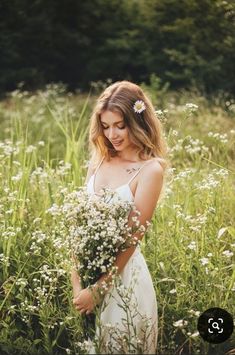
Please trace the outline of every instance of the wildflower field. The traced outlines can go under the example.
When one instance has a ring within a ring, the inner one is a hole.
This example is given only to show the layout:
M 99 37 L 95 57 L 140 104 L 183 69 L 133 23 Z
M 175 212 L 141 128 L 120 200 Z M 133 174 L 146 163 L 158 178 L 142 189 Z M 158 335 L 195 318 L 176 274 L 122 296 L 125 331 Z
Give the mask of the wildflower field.
M 17 89 L 0 102 L 0 181 L 0 354 L 84 354 L 80 314 L 73 307 L 70 274 L 71 264 L 64 252 L 63 237 L 47 211 L 66 195 L 84 184 L 88 161 L 88 127 L 90 114 L 98 91 L 86 95 L 68 93 L 63 85 L 47 85 L 46 90 L 31 93 Z M 195 90 L 174 92 L 143 85 L 150 95 L 163 126 L 169 149 L 170 167 L 163 194 L 154 214 L 151 227 L 146 234 L 141 246 L 152 276 L 157 297 L 159 318 L 158 355 L 179 354 L 231 354 L 235 352 L 235 333 L 223 344 L 209 344 L 200 337 L 197 330 L 197 320 L 200 314 L 211 307 L 223 308 L 235 315 L 235 270 L 234 266 L 235 244 L 235 228 L 234 224 L 235 206 L 234 180 L 235 172 L 234 150 L 235 134 L 235 102 L 222 94 L 208 100 Z

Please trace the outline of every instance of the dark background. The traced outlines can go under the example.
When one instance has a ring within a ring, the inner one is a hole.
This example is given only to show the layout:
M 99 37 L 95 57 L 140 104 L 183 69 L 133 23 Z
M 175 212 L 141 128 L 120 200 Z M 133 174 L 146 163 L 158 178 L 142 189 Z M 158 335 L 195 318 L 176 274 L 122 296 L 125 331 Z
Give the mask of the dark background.
M 171 89 L 195 87 L 204 92 L 211 93 L 222 90 L 231 93 L 235 93 L 235 1 L 208 0 L 74 0 L 0 0 L 0 94 L 15 89 L 20 82 L 24 82 L 24 88 L 30 90 L 42 88 L 48 83 L 60 81 L 67 85 L 68 89 L 86 91 L 89 87 L 91 81 L 105 80 L 110 77 L 113 81 L 126 79 L 138 82 L 144 81 L 147 83 L 152 72 L 164 82 L 169 82 Z

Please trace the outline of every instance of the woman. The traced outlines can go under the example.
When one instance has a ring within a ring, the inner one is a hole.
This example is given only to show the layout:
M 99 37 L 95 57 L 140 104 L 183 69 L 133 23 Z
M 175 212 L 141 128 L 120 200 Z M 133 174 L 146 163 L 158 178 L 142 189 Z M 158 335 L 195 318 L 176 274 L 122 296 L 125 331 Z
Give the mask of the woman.
M 134 202 L 137 209 L 141 212 L 139 219 L 140 224 L 147 228 L 152 217 L 163 186 L 164 174 L 167 163 L 165 158 L 167 149 L 162 133 L 161 124 L 156 115 L 152 103 L 137 84 L 122 80 L 107 87 L 98 99 L 91 118 L 89 139 L 92 154 L 85 182 L 89 193 L 100 195 L 102 188 L 107 187 L 116 191 L 121 198 Z M 129 319 L 127 323 L 124 307 L 125 299 L 118 288 L 109 288 L 105 297 L 105 307 L 101 310 L 99 335 L 103 340 L 102 353 L 138 353 L 155 354 L 157 346 L 157 327 L 158 323 L 156 298 L 151 277 L 144 258 L 139 247 L 132 246 L 125 251 L 118 254 L 115 264 L 125 289 L 130 291 L 128 301 L 125 305 L 129 310 Z M 81 289 L 77 274 L 73 271 L 72 278 L 74 297 L 74 304 L 77 310 L 81 313 L 89 314 L 94 310 L 95 304 L 94 298 L 89 289 Z M 109 282 L 110 275 L 103 275 L 94 287 L 94 292 L 99 289 L 103 281 Z M 126 340 L 126 328 L 130 331 L 129 340 L 130 344 L 125 347 L 121 342 Z M 141 241 L 144 233 L 135 233 Z M 133 275 L 135 275 L 135 281 L 133 284 Z M 133 317 L 130 319 L 131 312 Z

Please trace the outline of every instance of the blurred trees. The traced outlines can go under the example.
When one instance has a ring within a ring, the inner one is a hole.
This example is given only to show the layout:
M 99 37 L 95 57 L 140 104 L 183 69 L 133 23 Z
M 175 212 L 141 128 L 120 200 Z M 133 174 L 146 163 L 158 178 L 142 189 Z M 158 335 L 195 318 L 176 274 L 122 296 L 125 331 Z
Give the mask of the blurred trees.
M 221 0 L 90 0 L 83 1 L 74 0 L 1 0 L 0 5 L 0 91 L 13 90 L 18 82 L 25 81 L 25 88 L 32 89 L 41 87 L 47 83 L 61 81 L 67 84 L 70 89 L 80 88 L 86 90 L 89 86 L 90 81 L 110 79 L 115 80 L 129 79 L 137 82 L 144 81 L 148 82 L 150 76 L 153 72 L 164 82 L 169 82 L 172 88 L 195 86 L 201 90 L 212 92 L 216 90 L 235 91 L 235 3 Z

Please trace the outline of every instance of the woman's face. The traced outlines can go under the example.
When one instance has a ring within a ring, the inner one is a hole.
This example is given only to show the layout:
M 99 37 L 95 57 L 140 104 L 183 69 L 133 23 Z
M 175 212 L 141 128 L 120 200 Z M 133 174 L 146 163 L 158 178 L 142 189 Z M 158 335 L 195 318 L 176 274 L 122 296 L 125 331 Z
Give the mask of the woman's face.
M 109 110 L 105 111 L 101 114 L 101 123 L 103 130 L 104 134 L 108 140 L 112 143 L 113 147 L 118 151 L 121 151 L 125 149 L 131 145 L 131 142 L 129 138 L 128 128 L 125 125 L 122 115 L 116 112 L 108 111 Z

